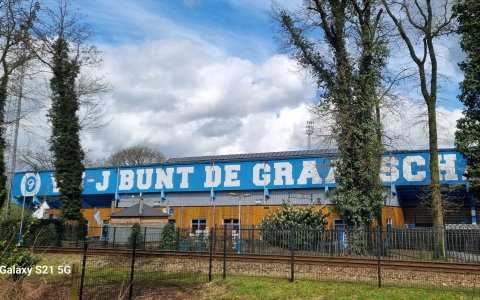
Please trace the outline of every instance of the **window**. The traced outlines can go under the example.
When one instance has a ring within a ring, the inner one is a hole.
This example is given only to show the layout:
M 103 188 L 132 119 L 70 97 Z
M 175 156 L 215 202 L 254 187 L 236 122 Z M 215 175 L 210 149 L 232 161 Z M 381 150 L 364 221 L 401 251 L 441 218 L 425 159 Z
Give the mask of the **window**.
M 238 230 L 239 220 L 240 219 L 235 219 L 231 218 L 229 219 L 223 219 L 223 225 L 226 226 L 231 226 L 232 233 L 236 232 Z
M 340 220 L 336 219 L 338 220 L 334 220 L 334 228 L 337 229 L 345 229 L 346 225 L 346 220 Z
M 207 220 L 205 219 L 192 219 L 191 222 L 192 233 L 196 233 L 198 231 L 205 231 L 206 229 Z
M 239 220 L 237 219 L 224 219 L 223 222 L 224 225 L 237 225 L 239 224 Z

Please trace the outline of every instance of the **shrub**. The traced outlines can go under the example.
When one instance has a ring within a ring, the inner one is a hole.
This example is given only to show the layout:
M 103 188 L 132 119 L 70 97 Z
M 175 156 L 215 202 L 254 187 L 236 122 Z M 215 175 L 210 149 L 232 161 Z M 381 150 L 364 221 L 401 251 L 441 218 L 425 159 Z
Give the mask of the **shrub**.
M 168 223 L 163 229 L 161 235 L 161 243 L 159 246 L 159 250 L 174 250 L 174 243 L 175 225 L 172 223 Z
M 136 223 L 132 225 L 131 232 L 128 238 L 128 245 L 131 250 L 135 245 L 135 249 L 143 249 L 144 244 L 144 240 L 143 235 L 141 232 L 141 227 L 139 223 Z M 136 242 L 134 244 L 134 239 Z M 136 240 L 135 240 L 135 236 L 136 236 Z

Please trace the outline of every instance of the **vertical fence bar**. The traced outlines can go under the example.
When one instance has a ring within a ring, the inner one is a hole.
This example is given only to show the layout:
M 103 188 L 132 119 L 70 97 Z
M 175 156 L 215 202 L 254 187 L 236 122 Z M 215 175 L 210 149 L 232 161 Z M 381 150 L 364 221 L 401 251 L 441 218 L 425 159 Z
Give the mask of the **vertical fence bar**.
M 114 227 L 113 230 L 113 241 L 112 248 L 115 248 L 115 243 L 116 231 L 116 227 Z
M 146 245 L 147 233 L 147 227 L 145 227 L 144 230 L 144 238 L 143 245 L 143 249 L 146 249 Z
M 378 268 L 378 285 L 380 289 L 381 287 L 381 248 L 380 241 L 381 237 L 380 226 L 377 226 L 377 250 Z
M 176 248 L 177 252 L 180 248 L 180 229 L 182 228 L 178 227 L 177 230 Z M 182 213 L 183 211 L 183 206 L 182 208 Z
M 294 280 L 294 253 L 296 237 L 295 238 L 296 232 L 296 230 L 295 225 L 292 225 L 291 230 L 291 277 L 290 281 L 293 282 Z
M 85 273 L 86 261 L 87 257 L 87 253 L 88 243 L 87 245 L 86 240 L 85 238 L 84 247 L 84 253 L 82 265 L 82 269 L 80 287 L 79 296 L 79 300 L 82 300 L 83 292 L 84 281 Z
M 255 227 L 253 224 L 251 228 L 252 234 L 251 232 L 252 237 L 251 239 L 252 243 L 251 246 L 251 252 L 252 254 L 255 253 Z
M 212 280 L 212 275 L 213 257 L 213 245 L 214 245 L 213 241 L 215 233 L 216 226 L 215 225 L 213 232 L 213 236 L 211 233 L 210 236 L 210 249 L 209 266 L 209 282 L 213 281 Z
M 443 234 L 444 242 L 445 262 L 448 262 L 447 247 L 447 233 L 445 225 L 441 228 L 443 228 Z
M 224 225 L 224 246 L 223 250 L 224 254 L 223 257 L 223 279 L 226 279 L 226 264 L 227 246 L 227 226 Z
M 129 295 L 129 300 L 133 300 L 133 283 L 134 277 L 135 259 L 135 254 L 136 246 L 137 234 L 134 234 L 133 241 L 132 257 L 131 270 L 130 278 Z
M 213 241 L 214 247 L 213 245 L 214 249 L 213 251 L 217 252 L 216 251 L 216 244 L 217 246 L 216 237 L 216 232 L 217 226 L 215 223 L 214 228 L 214 243 Z

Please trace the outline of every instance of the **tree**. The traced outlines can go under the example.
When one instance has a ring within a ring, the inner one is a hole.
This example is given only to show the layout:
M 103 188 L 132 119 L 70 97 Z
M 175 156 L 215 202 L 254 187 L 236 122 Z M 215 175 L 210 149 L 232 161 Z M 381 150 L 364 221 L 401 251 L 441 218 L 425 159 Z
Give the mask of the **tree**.
M 138 146 L 128 147 L 113 153 L 108 157 L 100 161 L 96 164 L 106 166 L 119 166 L 142 165 L 149 164 L 162 163 L 166 161 L 167 157 L 160 151 L 156 149 L 147 146 L 143 146 L 137 145 Z
M 2 207 L 7 197 L 6 188 L 6 183 L 7 177 L 4 156 L 5 146 L 5 131 L 4 127 L 5 119 L 5 105 L 7 101 L 9 80 L 13 72 L 23 66 L 32 56 L 30 52 L 25 50 L 23 46 L 24 42 L 30 38 L 28 31 L 33 25 L 36 20 L 37 13 L 40 8 L 38 2 L 33 2 L 26 0 L 1 0 L 0 3 L 0 63 L 2 70 L 0 77 L 0 192 L 0 208 Z
M 305 207 L 299 206 L 294 206 L 290 201 L 282 203 L 282 208 L 275 211 L 271 211 L 263 220 L 261 226 L 263 228 L 281 226 L 289 226 L 296 225 L 306 227 L 322 227 L 328 224 L 328 221 L 326 219 L 330 214 L 329 212 L 325 214 L 323 212 L 326 206 L 322 205 L 318 211 L 314 212 L 315 205 L 311 204 Z
M 35 147 L 29 147 L 25 149 L 20 150 L 17 159 L 18 160 L 17 165 L 21 168 L 28 170 L 55 170 L 54 157 L 52 151 L 48 147 L 40 146 Z M 84 157 L 82 161 L 83 165 L 87 168 L 93 167 L 97 166 L 95 162 L 91 157 L 92 149 L 84 149 Z
M 32 34 L 36 37 L 26 44 L 36 56 L 36 58 L 52 71 L 52 77 L 50 83 L 52 105 L 47 115 L 52 127 L 52 133 L 49 141 L 54 160 L 56 181 L 60 191 L 61 213 L 60 219 L 72 226 L 83 224 L 84 219 L 80 211 L 82 204 L 82 173 L 84 169 L 82 161 L 85 154 L 81 147 L 79 134 L 80 128 L 78 113 L 80 107 L 79 100 L 76 90 L 76 80 L 82 67 L 98 65 L 100 59 L 96 47 L 86 42 L 93 34 L 88 24 L 81 22 L 86 16 L 77 13 L 78 9 L 72 8 L 69 0 L 57 0 L 55 8 L 46 8 L 41 11 L 42 15 L 37 25 L 32 27 Z
M 77 113 L 79 106 L 74 89 L 75 79 L 79 70 L 78 63 L 69 59 L 69 50 L 68 41 L 62 37 L 58 37 L 54 44 L 53 51 L 53 76 L 51 80 L 51 88 L 53 93 L 52 106 L 49 112 L 48 116 L 52 124 L 52 134 L 50 140 L 51 147 L 50 148 L 54 155 L 55 175 L 60 191 L 59 197 L 62 211 L 61 218 L 64 220 L 77 220 L 81 225 L 83 222 L 83 217 L 80 211 L 82 204 L 82 173 L 84 169 L 82 162 L 84 155 L 80 142 L 79 132 L 80 130 Z
M 340 216 L 346 219 L 349 225 L 370 225 L 372 215 L 380 216 L 383 203 L 383 187 L 378 179 L 383 148 L 378 135 L 381 130 L 381 125 L 374 115 L 376 105 L 375 86 L 378 82 L 380 68 L 385 64 L 385 59 L 388 54 L 381 36 L 379 23 L 382 15 L 376 1 L 338 0 L 327 1 L 323 0 L 305 0 L 299 10 L 291 12 L 274 3 L 272 7 L 271 15 L 274 22 L 279 25 L 277 38 L 283 52 L 290 53 L 293 58 L 315 78 L 318 88 L 323 91 L 322 102 L 332 108 L 333 122 L 332 133 L 339 151 L 339 158 L 331 163 L 336 169 L 335 178 L 338 184 L 334 192 L 329 194 Z
M 458 15 L 459 26 L 456 32 L 461 35 L 461 40 L 460 44 L 467 57 L 459 66 L 464 73 L 465 78 L 460 84 L 461 94 L 457 97 L 466 107 L 463 112 L 464 117 L 457 121 L 457 130 L 455 136 L 455 146 L 467 161 L 467 170 L 464 176 L 469 180 L 470 184 L 469 191 L 474 195 L 477 200 L 480 200 L 480 80 L 480 10 L 480 3 L 473 0 L 465 0 L 459 2 L 453 9 Z
M 433 226 L 439 228 L 443 227 L 443 217 L 438 154 L 437 124 L 436 117 L 436 102 L 437 104 L 439 78 L 438 69 L 438 61 L 435 46 L 435 41 L 444 35 L 452 32 L 451 24 L 454 16 L 449 10 L 449 0 L 437 1 L 434 3 L 439 6 L 433 5 L 431 0 L 420 1 L 416 0 L 406 1 L 382 0 L 387 12 L 394 24 L 401 38 L 407 47 L 409 55 L 416 66 L 418 70 L 419 81 L 422 96 L 427 106 L 428 114 L 428 130 L 430 157 L 430 171 L 431 177 L 430 188 L 432 208 Z M 439 237 L 436 242 L 437 247 L 435 252 L 437 257 L 444 257 L 444 242 L 443 238 Z M 416 45 L 421 45 L 420 49 L 416 49 Z M 400 16 L 405 16 L 401 20 Z M 416 52 L 420 52 L 419 56 Z

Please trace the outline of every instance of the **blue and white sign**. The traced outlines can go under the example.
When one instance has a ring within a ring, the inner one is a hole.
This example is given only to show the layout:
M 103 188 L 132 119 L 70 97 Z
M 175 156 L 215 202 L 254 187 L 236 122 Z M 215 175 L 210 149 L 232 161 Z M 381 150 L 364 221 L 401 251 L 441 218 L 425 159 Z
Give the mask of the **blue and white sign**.
M 331 164 L 332 156 L 317 157 L 266 161 L 261 160 L 220 163 L 203 163 L 187 165 L 164 165 L 140 167 L 124 167 L 117 169 L 87 169 L 84 174 L 84 195 L 139 193 L 146 193 L 153 192 L 160 193 L 190 191 L 213 191 L 313 188 L 335 186 L 335 171 Z M 383 157 L 381 169 L 381 181 L 386 185 L 394 184 L 399 185 L 422 185 L 429 184 L 431 176 L 429 167 L 430 161 L 429 153 L 425 152 L 411 153 L 390 153 Z M 40 196 L 55 196 L 59 193 L 53 172 L 42 172 L 38 173 L 15 174 L 13 195 Z M 463 177 L 466 167 L 466 161 L 457 151 L 443 151 L 438 155 L 441 183 L 466 183 Z
M 35 196 L 38 192 L 41 186 L 41 182 L 39 173 L 27 173 L 25 174 L 24 174 L 21 180 L 20 186 L 21 190 L 21 196 Z

